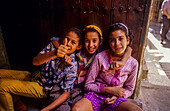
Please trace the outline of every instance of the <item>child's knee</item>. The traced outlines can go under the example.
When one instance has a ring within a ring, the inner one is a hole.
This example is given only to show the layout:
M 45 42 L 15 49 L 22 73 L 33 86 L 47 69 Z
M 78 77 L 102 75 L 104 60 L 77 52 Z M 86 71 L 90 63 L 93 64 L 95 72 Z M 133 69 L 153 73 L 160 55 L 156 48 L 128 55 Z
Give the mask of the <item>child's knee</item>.
M 6 79 L 0 79 L 0 93 L 6 92 L 5 91 L 6 88 L 5 88 L 7 84 L 6 83 Z
M 135 104 L 131 102 L 126 101 L 128 102 L 123 102 L 123 103 L 119 105 L 118 111 L 142 111 L 142 109 L 138 106 Z
M 90 101 L 86 98 L 84 98 L 82 99 L 75 104 L 72 109 L 72 111 L 88 111 L 86 110 L 90 111 L 93 111 L 92 105 Z
M 80 111 L 80 106 L 76 104 L 75 104 L 72 109 L 72 111 Z
M 142 111 L 142 109 L 138 106 L 136 104 L 132 104 L 134 105 L 129 105 L 131 106 L 127 107 L 127 111 Z
M 130 109 L 129 111 L 142 111 L 142 109 L 138 106 L 134 104 Z

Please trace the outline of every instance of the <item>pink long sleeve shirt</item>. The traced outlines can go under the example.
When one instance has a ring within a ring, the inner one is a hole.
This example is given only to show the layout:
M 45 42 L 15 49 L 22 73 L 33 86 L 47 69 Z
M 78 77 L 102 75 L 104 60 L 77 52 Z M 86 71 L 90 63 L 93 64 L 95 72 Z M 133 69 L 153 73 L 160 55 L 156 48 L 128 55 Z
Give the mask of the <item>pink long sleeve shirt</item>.
M 112 51 L 109 49 L 108 49 L 96 55 L 96 56 L 88 72 L 87 77 L 85 84 L 85 90 L 90 91 L 96 92 L 99 93 L 104 93 L 104 87 L 108 87 L 112 86 L 121 87 L 125 89 L 125 92 L 123 96 L 124 97 L 126 98 L 132 95 L 135 88 L 136 79 L 137 75 L 138 68 L 138 64 L 137 60 L 132 57 L 129 58 L 123 67 L 119 70 L 110 70 L 110 63 L 112 62 L 111 57 L 112 59 Z

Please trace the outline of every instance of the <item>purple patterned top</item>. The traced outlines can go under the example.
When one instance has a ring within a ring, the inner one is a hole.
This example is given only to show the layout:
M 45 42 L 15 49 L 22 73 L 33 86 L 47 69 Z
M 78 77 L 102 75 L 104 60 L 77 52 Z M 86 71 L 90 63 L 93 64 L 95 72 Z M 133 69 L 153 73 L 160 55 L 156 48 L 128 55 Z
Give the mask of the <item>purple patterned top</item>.
M 92 91 L 100 93 L 104 93 L 104 87 L 113 86 L 121 87 L 125 89 L 125 94 L 122 96 L 126 98 L 132 95 L 135 87 L 136 80 L 138 68 L 138 64 L 137 60 L 132 57 L 129 58 L 123 67 L 119 70 L 110 70 L 110 66 L 112 55 L 112 51 L 109 49 L 108 49 L 96 55 L 96 56 L 92 63 L 88 73 L 87 76 L 85 84 L 85 90 Z

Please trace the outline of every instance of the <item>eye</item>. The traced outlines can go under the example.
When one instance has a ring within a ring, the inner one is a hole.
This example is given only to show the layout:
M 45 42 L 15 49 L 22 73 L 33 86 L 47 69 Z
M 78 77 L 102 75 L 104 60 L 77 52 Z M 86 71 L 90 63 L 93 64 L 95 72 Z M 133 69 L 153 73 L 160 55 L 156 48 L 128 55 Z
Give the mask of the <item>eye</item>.
M 115 42 L 115 39 L 110 39 L 110 42 Z
M 88 42 L 90 41 L 87 39 L 85 39 L 86 44 Z
M 74 41 L 72 41 L 72 44 L 76 44 L 76 42 Z
M 95 39 L 93 40 L 94 44 L 97 40 Z
M 122 37 L 120 37 L 119 40 L 121 41 L 125 38 Z

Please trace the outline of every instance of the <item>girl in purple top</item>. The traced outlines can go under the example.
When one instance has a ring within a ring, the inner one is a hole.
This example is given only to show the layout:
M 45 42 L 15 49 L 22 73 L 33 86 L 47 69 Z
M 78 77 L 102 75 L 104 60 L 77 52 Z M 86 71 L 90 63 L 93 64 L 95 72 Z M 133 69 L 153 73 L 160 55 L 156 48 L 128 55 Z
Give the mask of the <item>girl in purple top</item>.
M 136 105 L 124 99 L 132 95 L 135 85 L 138 67 L 138 63 L 137 60 L 132 57 L 128 59 L 123 67 L 119 69 L 112 69 L 112 61 L 119 61 L 121 60 L 123 55 L 124 55 L 127 48 L 130 43 L 130 36 L 128 30 L 128 29 L 124 24 L 120 23 L 116 23 L 112 25 L 111 25 L 108 30 L 108 36 L 110 49 L 104 51 L 96 55 L 96 56 L 92 63 L 87 76 L 85 84 L 85 90 L 89 91 L 80 101 L 76 103 L 72 110 L 77 110 L 81 111 L 92 110 L 96 111 L 103 110 L 110 111 L 114 110 L 123 111 L 129 110 L 127 111 L 141 111 L 141 109 Z

